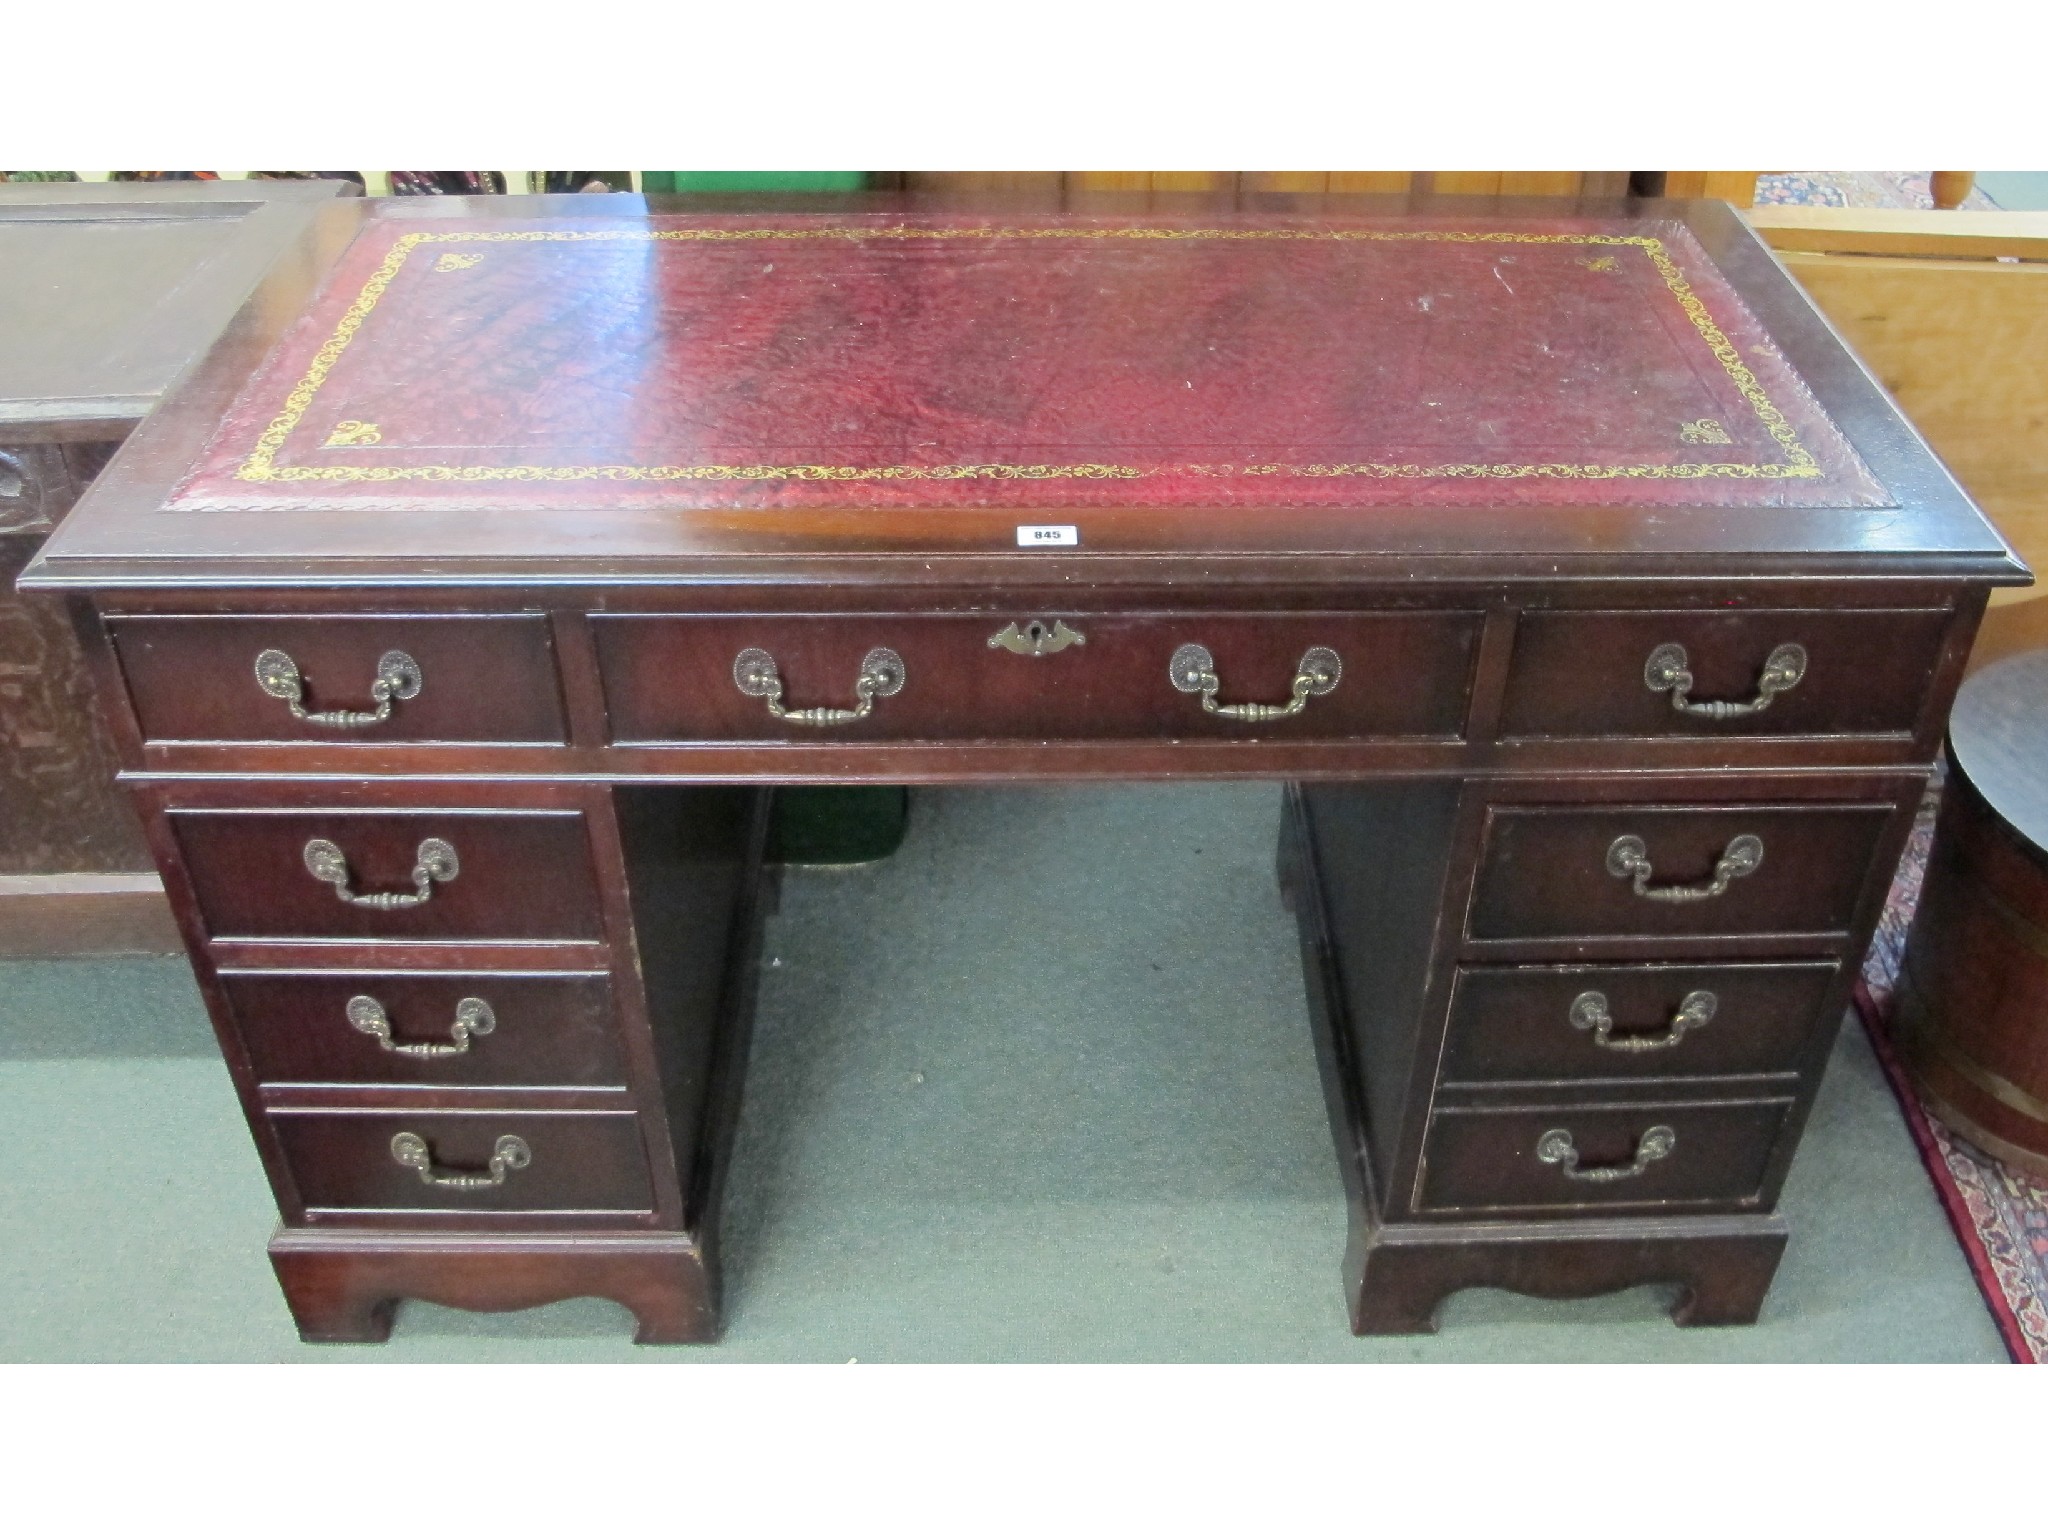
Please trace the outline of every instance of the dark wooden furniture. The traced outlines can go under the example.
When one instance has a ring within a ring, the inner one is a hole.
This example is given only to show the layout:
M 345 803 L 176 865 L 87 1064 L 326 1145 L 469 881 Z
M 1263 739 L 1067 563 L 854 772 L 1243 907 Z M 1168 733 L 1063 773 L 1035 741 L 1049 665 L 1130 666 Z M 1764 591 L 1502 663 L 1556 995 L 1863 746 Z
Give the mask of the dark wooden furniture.
M 177 375 L 213 341 L 285 247 L 344 186 L 330 182 L 189 182 L 148 184 L 0 183 L 0 955 L 176 948 L 176 931 L 134 812 L 112 781 L 118 757 L 92 704 L 89 668 L 59 609 L 17 599 L 13 582 L 80 492 Z
M 2048 1177 L 2048 649 L 2008 656 L 1972 674 L 1958 696 L 1948 738 L 1949 774 L 1920 901 L 1908 939 L 1895 1006 L 1894 1031 L 1930 1108 L 1971 1141 L 2018 1168 Z
M 1357 1329 L 1424 1330 L 1443 1295 L 1476 1284 L 1568 1297 L 1653 1281 L 1682 1286 L 1680 1322 L 1754 1319 L 1787 1235 L 1773 1208 L 1990 588 L 2027 573 L 1726 206 L 1276 199 L 1251 209 L 1152 198 L 1037 215 L 959 200 L 619 213 L 622 200 L 333 207 L 48 546 L 24 585 L 66 595 L 92 643 L 122 756 L 285 1221 L 271 1252 L 307 1338 L 378 1338 L 399 1297 L 495 1309 L 596 1292 L 632 1306 L 648 1341 L 714 1334 L 716 1188 L 738 1096 L 762 882 L 763 802 L 772 785 L 1265 777 L 1289 786 L 1280 874 L 1295 911 L 1354 1232 L 1346 1283 Z

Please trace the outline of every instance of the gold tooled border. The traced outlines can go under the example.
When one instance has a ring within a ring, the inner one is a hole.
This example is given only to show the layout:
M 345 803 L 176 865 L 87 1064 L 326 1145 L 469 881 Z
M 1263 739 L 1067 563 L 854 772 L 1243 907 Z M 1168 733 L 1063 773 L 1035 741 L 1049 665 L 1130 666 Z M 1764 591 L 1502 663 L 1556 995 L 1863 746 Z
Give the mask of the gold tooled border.
M 1646 236 L 1430 230 L 1110 227 L 826 227 L 811 228 L 526 230 L 514 231 L 417 231 L 402 235 L 363 286 L 234 477 L 255 482 L 358 481 L 794 480 L 798 481 L 1139 479 L 1157 475 L 1348 477 L 1383 479 L 1801 479 L 1821 476 L 1821 469 L 1657 239 Z M 1770 435 L 1784 449 L 1782 463 L 1624 464 L 1186 464 L 1148 468 L 1113 464 L 885 466 L 806 465 L 568 466 L 277 466 L 276 456 L 348 346 L 415 249 L 422 245 L 479 242 L 957 238 L 1020 239 L 1290 240 L 1302 239 L 1612 246 L 1640 249 Z

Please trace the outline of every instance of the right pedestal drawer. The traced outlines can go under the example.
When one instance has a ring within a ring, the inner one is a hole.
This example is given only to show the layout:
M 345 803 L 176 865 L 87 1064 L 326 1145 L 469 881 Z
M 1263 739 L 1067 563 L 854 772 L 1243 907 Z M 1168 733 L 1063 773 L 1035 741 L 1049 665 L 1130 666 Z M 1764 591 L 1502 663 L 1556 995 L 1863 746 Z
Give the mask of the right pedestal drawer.
M 1763 963 L 1465 967 L 1457 974 L 1440 1076 L 1446 1084 L 1564 1083 L 1599 1079 L 1782 1075 L 1796 1074 L 1840 978 L 1840 962 L 1829 960 Z
M 1473 940 L 1804 935 L 1826 944 L 1846 939 L 1894 807 L 1884 803 L 1808 805 L 1498 806 L 1490 808 L 1467 933 Z
M 1561 1214 L 1577 1209 L 1632 1205 L 1749 1203 L 1758 1198 L 1791 1101 L 1790 1097 L 1726 1103 L 1656 1103 L 1440 1110 L 1432 1116 L 1425 1146 L 1418 1209 L 1437 1213 L 1546 1209 Z
M 1893 610 L 1677 610 L 1526 613 L 1518 623 L 1499 734 L 1511 738 L 1541 737 L 1787 735 L 1911 735 L 1918 724 L 1953 614 L 1946 608 Z

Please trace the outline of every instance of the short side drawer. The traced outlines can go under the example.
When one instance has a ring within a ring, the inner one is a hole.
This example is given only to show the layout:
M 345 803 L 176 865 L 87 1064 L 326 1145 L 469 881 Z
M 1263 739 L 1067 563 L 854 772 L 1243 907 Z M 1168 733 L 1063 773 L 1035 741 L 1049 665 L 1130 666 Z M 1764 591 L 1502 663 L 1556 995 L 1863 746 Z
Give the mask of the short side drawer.
M 1725 806 L 1532 807 L 1508 804 L 1491 808 L 1467 933 L 1474 939 L 1609 937 L 1704 937 L 1773 934 L 1847 935 L 1893 809 L 1888 804 Z M 1694 899 L 1667 899 L 1680 892 L 1698 892 Z
M 575 810 L 172 810 L 166 815 L 212 938 L 388 940 L 596 940 L 603 934 L 596 878 L 583 815 Z M 308 850 L 318 844 L 340 856 L 341 886 L 311 867 L 317 861 L 331 874 L 335 867 Z M 405 906 L 364 905 L 343 897 L 344 888 L 351 897 L 398 897 Z M 453 851 L 454 874 L 441 879 L 432 871 L 446 868 L 433 844 Z
M 1684 610 L 1526 613 L 1519 619 L 1499 734 L 1509 738 L 1911 734 L 1918 721 L 1952 615 L 1949 610 Z M 1764 689 L 1765 672 L 1775 653 L 1782 658 L 1774 683 L 1788 678 L 1786 647 L 1797 647 L 1799 675 L 1790 687 Z
M 652 1209 L 652 1185 L 638 1117 L 633 1112 L 377 1111 L 272 1111 L 269 1116 L 304 1204 L 310 1211 L 643 1211 Z
M 608 979 L 603 973 L 326 972 L 307 974 L 232 969 L 218 975 L 259 1083 L 490 1086 L 624 1087 L 627 1081 Z
M 1792 1099 L 1775 1099 L 1733 1103 L 1659 1103 L 1625 1106 L 1520 1107 L 1500 1110 L 1441 1110 L 1432 1116 L 1425 1144 L 1418 1209 L 1437 1213 L 1543 1209 L 1553 1211 L 1664 1203 L 1747 1203 L 1757 1199 Z
M 105 621 L 146 742 L 492 743 L 559 744 L 567 739 L 549 623 L 543 615 L 390 615 L 199 616 L 113 615 Z M 380 670 L 393 652 L 407 658 L 413 670 L 390 673 L 403 681 L 380 703 Z
M 1457 975 L 1440 1075 L 1445 1082 L 1472 1083 L 1795 1073 L 1840 974 L 1840 963 L 1829 961 L 1676 965 L 1465 967 Z

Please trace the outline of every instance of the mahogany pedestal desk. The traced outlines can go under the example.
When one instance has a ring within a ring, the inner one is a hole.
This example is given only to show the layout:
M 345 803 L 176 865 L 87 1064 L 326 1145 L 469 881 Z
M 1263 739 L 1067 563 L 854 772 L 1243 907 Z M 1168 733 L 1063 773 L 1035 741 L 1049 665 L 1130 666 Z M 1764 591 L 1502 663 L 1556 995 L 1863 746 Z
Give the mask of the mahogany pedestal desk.
M 1259 777 L 1287 786 L 1280 878 L 1299 919 L 1310 1006 L 1353 1223 L 1344 1281 L 1356 1330 L 1427 1330 L 1444 1295 L 1475 1284 L 1568 1298 L 1652 1281 L 1680 1286 L 1679 1322 L 1752 1321 L 1787 1238 L 1774 1206 L 1990 588 L 2027 573 L 1740 221 L 1723 204 L 1273 203 L 1007 211 L 938 204 L 723 213 L 540 201 L 333 206 L 60 529 L 23 584 L 71 598 L 152 843 L 283 1219 L 270 1253 L 307 1339 L 378 1339 L 402 1297 L 495 1310 L 596 1293 L 632 1308 L 646 1342 L 714 1336 L 718 1184 L 738 1104 L 764 883 L 764 810 L 773 785 Z

